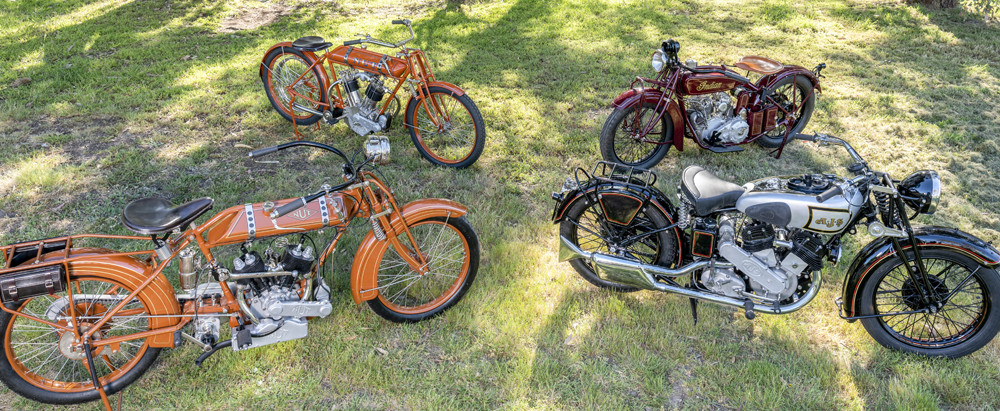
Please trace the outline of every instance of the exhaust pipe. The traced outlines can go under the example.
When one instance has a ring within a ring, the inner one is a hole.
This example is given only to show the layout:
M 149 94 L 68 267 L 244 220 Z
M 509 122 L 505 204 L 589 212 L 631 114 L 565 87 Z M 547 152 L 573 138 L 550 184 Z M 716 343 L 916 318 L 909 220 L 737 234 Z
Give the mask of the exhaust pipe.
M 713 263 L 708 260 L 697 261 L 675 269 L 671 269 L 600 253 L 583 251 L 565 236 L 560 236 L 559 262 L 563 262 L 575 259 L 585 259 L 593 265 L 598 276 L 607 280 L 642 289 L 671 293 L 725 305 L 745 308 L 746 299 L 738 299 L 717 294 L 676 286 L 659 281 L 655 276 L 675 277 L 708 267 Z M 812 283 L 806 294 L 796 302 L 781 306 L 753 303 L 753 310 L 773 314 L 781 314 L 796 311 L 810 302 L 817 294 L 822 281 L 821 270 L 814 274 Z M 714 267 L 731 268 L 735 266 L 728 262 L 715 261 Z

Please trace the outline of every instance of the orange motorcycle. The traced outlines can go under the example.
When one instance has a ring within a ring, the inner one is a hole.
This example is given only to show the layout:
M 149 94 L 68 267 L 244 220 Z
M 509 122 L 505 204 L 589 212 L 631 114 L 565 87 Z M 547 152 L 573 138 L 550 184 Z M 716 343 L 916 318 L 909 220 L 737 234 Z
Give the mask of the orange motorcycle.
M 477 107 L 461 87 L 435 79 L 422 50 L 404 46 L 415 38 L 410 20 L 394 20 L 392 24 L 403 24 L 410 30 L 410 38 L 396 43 L 376 39 L 366 34 L 361 38 L 344 42 L 342 46 L 329 50 L 333 44 L 317 36 L 302 37 L 294 41 L 275 44 L 264 54 L 259 73 L 269 100 L 279 114 L 293 123 L 296 136 L 300 136 L 297 125 L 313 125 L 321 119 L 331 126 L 344 119 L 351 130 L 362 136 L 387 130 L 401 109 L 398 93 L 405 83 L 410 93 L 403 121 L 418 151 L 433 164 L 463 169 L 475 163 L 481 154 L 485 143 L 485 125 Z M 371 51 L 361 45 L 366 43 L 398 49 L 394 56 Z M 397 83 L 391 89 L 384 84 L 387 78 Z M 339 73 L 334 65 L 342 66 Z M 367 85 L 362 92 L 361 82 Z
M 476 276 L 480 259 L 478 237 L 466 219 L 467 207 L 447 199 L 422 199 L 399 207 L 389 187 L 364 167 L 388 160 L 388 142 L 382 137 L 369 137 L 365 161 L 356 166 L 337 148 L 309 141 L 296 141 L 251 152 L 254 158 L 291 147 L 306 146 L 330 151 L 344 159 L 343 182 L 304 197 L 232 206 L 199 225 L 192 222 L 212 208 L 213 199 L 203 198 L 175 206 L 160 197 L 132 201 L 123 211 L 122 221 L 136 236 L 81 234 L 0 246 L 0 326 L 3 332 L 3 349 L 0 353 L 0 379 L 12 390 L 35 401 L 54 404 L 72 404 L 101 399 L 109 406 L 107 397 L 134 382 L 149 368 L 161 350 L 189 341 L 205 350 L 196 364 L 223 347 L 239 351 L 307 336 L 307 319 L 331 314 L 330 290 L 319 271 L 354 218 L 366 219 L 372 229 L 361 242 L 351 267 L 351 293 L 356 303 L 366 301 L 377 314 L 393 322 L 417 322 L 439 314 L 461 300 Z M 136 241 L 130 252 L 81 245 L 111 239 Z M 325 229 L 334 231 L 333 240 L 321 251 L 310 236 Z M 240 250 L 230 266 L 215 257 L 221 246 Z M 230 326 L 232 336 L 220 342 L 222 325 Z M 166 276 L 176 273 L 179 293 Z

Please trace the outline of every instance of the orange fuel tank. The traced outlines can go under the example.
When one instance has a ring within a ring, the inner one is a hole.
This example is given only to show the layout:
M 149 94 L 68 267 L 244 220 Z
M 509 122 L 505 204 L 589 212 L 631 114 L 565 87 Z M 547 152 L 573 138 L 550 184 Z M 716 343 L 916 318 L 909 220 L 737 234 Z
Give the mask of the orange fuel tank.
M 362 48 L 350 46 L 339 46 L 329 53 L 334 62 L 346 65 L 360 70 L 399 78 L 403 76 L 407 68 L 407 65 L 405 60 L 375 52 Z
M 357 204 L 353 197 L 337 193 L 333 193 L 325 196 L 326 215 L 324 217 L 324 205 L 321 201 L 322 197 L 307 204 L 297 210 L 273 220 L 268 217 L 264 210 L 264 202 L 231 207 L 223 211 L 210 221 L 206 222 L 208 247 L 213 247 L 230 244 L 241 243 L 254 238 L 260 238 L 319 229 L 328 226 L 340 225 L 357 211 Z M 298 199 L 285 199 L 273 202 L 275 208 Z

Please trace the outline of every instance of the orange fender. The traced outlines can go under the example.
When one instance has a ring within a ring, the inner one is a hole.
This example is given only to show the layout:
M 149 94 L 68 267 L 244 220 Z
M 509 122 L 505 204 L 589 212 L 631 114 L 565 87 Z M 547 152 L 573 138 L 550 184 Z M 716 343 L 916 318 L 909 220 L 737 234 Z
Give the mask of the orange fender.
M 70 250 L 70 257 L 88 256 L 87 258 L 69 262 L 70 275 L 90 275 L 115 281 L 133 290 L 137 289 L 155 270 L 150 266 L 130 256 L 113 255 L 116 251 L 98 248 L 79 248 Z M 162 272 L 145 288 L 137 296 L 151 315 L 180 315 L 180 308 L 173 288 Z M 172 332 L 148 337 L 149 346 L 154 347 L 174 347 L 174 337 Z M 180 321 L 180 317 L 158 317 L 148 319 L 150 330 L 174 326 Z M 65 256 L 64 251 L 57 251 L 46 255 L 43 259 L 47 261 L 61 259 Z
M 285 42 L 279 42 L 272 46 L 263 54 L 261 62 L 259 65 L 259 77 L 263 80 L 265 65 L 265 58 L 275 49 L 283 47 L 287 48 L 291 48 L 293 42 Z M 314 52 L 308 51 L 304 51 L 300 52 L 308 59 L 309 59 L 308 64 L 313 65 L 318 59 Z M 329 84 L 328 74 L 321 64 L 320 69 L 320 75 L 324 84 Z
M 369 231 L 360 244 L 353 263 L 351 273 L 351 290 L 353 299 L 357 303 L 375 298 L 376 294 L 378 266 L 384 253 L 391 243 L 387 240 L 381 241 L 376 239 L 373 233 Z M 446 199 L 423 199 L 411 202 L 402 207 L 402 220 L 395 212 L 391 224 L 391 232 L 405 236 L 405 227 L 404 220 L 411 222 L 417 222 L 432 217 L 460 217 L 465 215 L 469 210 L 460 203 Z M 388 232 L 387 235 L 394 235 Z
M 427 87 L 436 86 L 441 87 L 446 89 L 456 96 L 461 96 L 465 94 L 464 90 L 457 86 L 453 84 L 445 82 L 437 81 L 427 83 Z M 415 96 L 411 95 L 408 101 L 407 106 L 408 107 L 411 105 L 416 103 Z

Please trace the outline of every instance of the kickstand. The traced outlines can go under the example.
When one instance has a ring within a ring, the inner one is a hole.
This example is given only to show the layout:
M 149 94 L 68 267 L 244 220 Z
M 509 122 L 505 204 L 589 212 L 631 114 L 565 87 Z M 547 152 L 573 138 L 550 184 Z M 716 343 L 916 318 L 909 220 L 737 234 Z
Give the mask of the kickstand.
M 85 342 L 83 347 L 85 351 L 88 369 L 95 388 L 99 393 L 104 406 L 107 411 L 113 411 L 107 394 L 104 388 L 99 382 L 94 364 L 91 347 L 89 343 Z M 118 410 L 120 411 L 122 401 L 121 390 L 118 397 Z
M 697 309 L 698 300 L 694 298 L 689 298 L 693 319 L 693 325 L 697 325 L 698 320 Z

